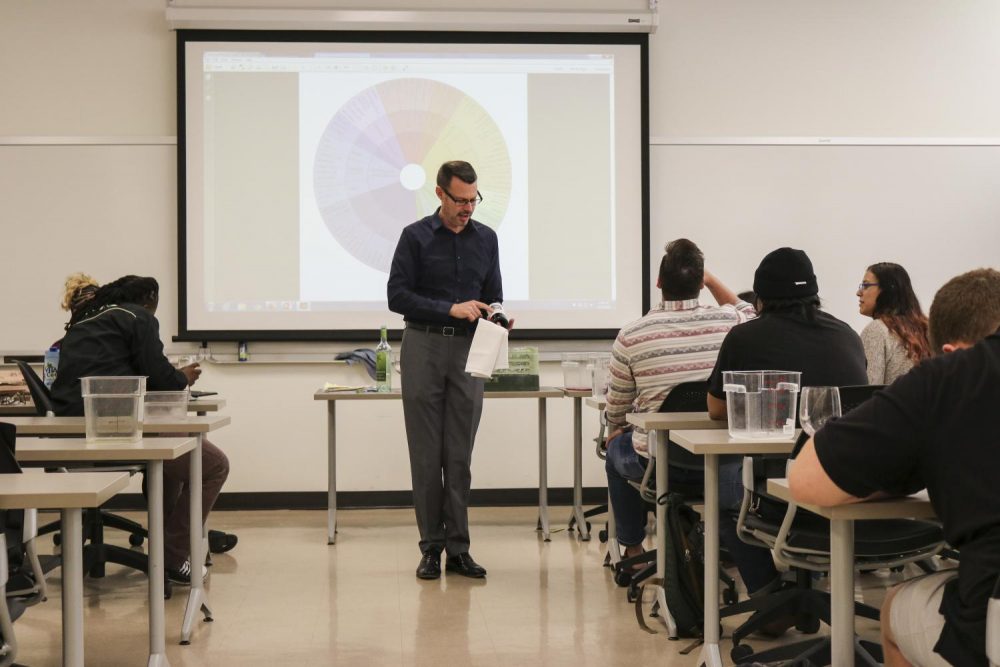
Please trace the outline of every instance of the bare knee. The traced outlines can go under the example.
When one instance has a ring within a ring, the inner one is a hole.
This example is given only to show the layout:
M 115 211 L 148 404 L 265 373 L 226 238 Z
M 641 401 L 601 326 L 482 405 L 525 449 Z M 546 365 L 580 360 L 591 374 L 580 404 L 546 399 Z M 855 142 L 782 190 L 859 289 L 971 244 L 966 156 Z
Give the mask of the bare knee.
M 889 667 L 912 667 L 911 663 L 904 657 L 897 644 L 893 632 L 891 622 L 893 601 L 900 588 L 899 586 L 894 586 L 887 592 L 880 611 L 881 633 L 885 664 Z
M 890 634 L 891 605 L 894 598 L 898 592 L 900 586 L 894 586 L 888 590 L 883 601 L 880 612 L 880 620 L 883 634 Z

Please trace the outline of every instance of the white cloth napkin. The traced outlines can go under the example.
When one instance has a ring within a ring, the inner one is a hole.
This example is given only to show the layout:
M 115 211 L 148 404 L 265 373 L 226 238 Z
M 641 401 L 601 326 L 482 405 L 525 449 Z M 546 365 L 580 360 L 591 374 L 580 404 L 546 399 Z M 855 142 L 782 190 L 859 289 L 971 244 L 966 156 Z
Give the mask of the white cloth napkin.
M 508 332 L 505 328 L 481 318 L 477 321 L 477 325 L 467 360 L 465 371 L 474 377 L 489 379 L 495 370 L 508 368 Z

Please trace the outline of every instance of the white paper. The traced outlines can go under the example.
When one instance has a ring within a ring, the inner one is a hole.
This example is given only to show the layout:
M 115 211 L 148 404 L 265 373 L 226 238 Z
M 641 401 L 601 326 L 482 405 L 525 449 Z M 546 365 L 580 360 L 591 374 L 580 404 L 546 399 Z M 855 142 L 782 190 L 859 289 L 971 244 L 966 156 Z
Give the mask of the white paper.
M 508 331 L 504 328 L 485 319 L 478 319 L 477 325 L 468 357 L 465 371 L 474 377 L 488 379 L 492 376 L 495 370 L 508 368 Z

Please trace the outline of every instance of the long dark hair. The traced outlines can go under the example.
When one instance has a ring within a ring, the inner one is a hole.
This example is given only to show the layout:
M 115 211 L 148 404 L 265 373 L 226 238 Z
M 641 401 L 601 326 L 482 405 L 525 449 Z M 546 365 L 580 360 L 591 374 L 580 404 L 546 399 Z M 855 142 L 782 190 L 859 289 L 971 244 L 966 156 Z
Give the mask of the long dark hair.
M 75 312 L 68 326 L 71 326 L 110 305 L 117 304 L 134 304 L 146 307 L 155 307 L 158 302 L 158 283 L 153 277 L 146 277 L 127 275 L 98 288 L 92 299 L 87 303 L 85 308 Z
M 781 313 L 792 314 L 810 323 L 814 323 L 821 306 L 821 301 L 818 295 L 814 295 L 776 299 L 766 299 L 757 295 L 760 316 Z
M 922 311 L 919 301 L 912 288 L 909 275 L 902 266 L 889 262 L 881 262 L 869 266 L 867 271 L 873 274 L 878 282 L 879 294 L 876 299 L 872 317 L 883 322 L 892 334 L 901 340 L 908 357 L 915 364 L 931 356 L 931 348 L 928 336 L 928 319 Z

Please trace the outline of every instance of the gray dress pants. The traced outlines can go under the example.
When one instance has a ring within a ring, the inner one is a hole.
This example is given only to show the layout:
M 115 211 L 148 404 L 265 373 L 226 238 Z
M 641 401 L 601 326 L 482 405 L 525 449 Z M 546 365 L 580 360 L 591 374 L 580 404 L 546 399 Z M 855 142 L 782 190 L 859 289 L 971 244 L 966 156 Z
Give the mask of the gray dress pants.
M 451 556 L 467 552 L 470 546 L 468 507 L 471 483 L 471 454 L 481 415 L 484 381 L 473 377 L 464 371 L 472 336 L 450 336 L 407 328 L 404 332 L 400 358 L 402 398 L 409 453 L 415 511 L 420 537 L 420 552 L 446 550 Z

